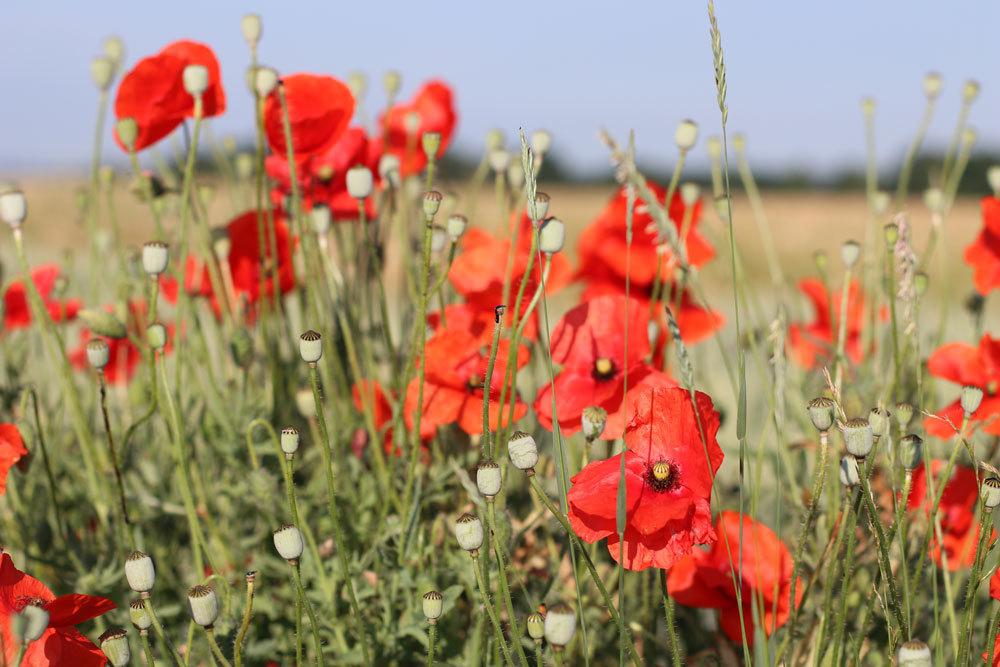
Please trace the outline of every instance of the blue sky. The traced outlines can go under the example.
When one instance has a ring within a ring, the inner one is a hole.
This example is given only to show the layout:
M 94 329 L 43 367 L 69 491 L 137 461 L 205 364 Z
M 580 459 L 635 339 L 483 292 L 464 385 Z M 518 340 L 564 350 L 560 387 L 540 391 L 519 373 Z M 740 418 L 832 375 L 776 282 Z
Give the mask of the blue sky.
M 4 4 L 4 30 L 0 47 L 0 167 L 63 168 L 87 164 L 97 99 L 88 75 L 89 59 L 100 52 L 103 37 L 115 33 L 125 38 L 129 65 L 175 39 L 189 38 L 210 43 L 219 55 L 230 104 L 226 116 L 214 122 L 215 135 L 250 136 L 251 104 L 242 79 L 248 56 L 239 28 L 240 16 L 251 10 L 264 16 L 261 61 L 283 71 L 320 71 L 342 76 L 359 69 L 371 75 L 368 109 L 381 105 L 381 74 L 389 68 L 403 71 L 405 95 L 426 78 L 440 76 L 455 84 L 460 116 L 457 146 L 477 150 L 488 128 L 500 127 L 512 138 L 518 126 L 551 130 L 557 151 L 575 168 L 592 172 L 607 167 L 607 154 L 595 136 L 602 125 L 623 138 L 630 128 L 636 131 L 641 160 L 672 160 L 674 125 L 687 116 L 699 122 L 704 136 L 719 128 L 705 5 L 697 1 L 671 2 L 507 0 L 497 3 L 444 0 L 429 2 L 240 2 L 176 0 L 155 3 L 108 0 L 96 3 L 7 0 Z M 1000 48 L 994 34 L 1000 22 L 1000 3 L 983 1 L 853 0 L 830 2 L 719 0 L 717 8 L 728 68 L 730 129 L 745 132 L 753 164 L 772 169 L 803 167 L 824 173 L 864 159 L 859 98 L 872 94 L 878 101 L 879 156 L 892 163 L 903 151 L 923 109 L 920 80 L 927 70 L 941 71 L 946 83 L 930 138 L 944 144 L 953 125 L 963 80 L 974 76 L 983 86 L 971 119 L 986 145 L 1000 144 Z

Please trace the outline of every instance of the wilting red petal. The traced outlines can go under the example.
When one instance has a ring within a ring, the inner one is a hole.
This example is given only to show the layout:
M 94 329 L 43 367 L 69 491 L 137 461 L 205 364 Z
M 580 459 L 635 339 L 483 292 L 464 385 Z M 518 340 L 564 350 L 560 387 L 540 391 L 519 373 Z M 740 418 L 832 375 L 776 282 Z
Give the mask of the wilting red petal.
M 281 78 L 286 100 L 294 155 L 298 161 L 322 152 L 331 146 L 346 129 L 354 113 L 355 101 L 350 89 L 342 82 L 330 76 L 299 73 Z M 273 152 L 283 156 L 287 155 L 283 115 L 277 89 L 266 100 L 264 108 L 264 122 L 267 139 Z

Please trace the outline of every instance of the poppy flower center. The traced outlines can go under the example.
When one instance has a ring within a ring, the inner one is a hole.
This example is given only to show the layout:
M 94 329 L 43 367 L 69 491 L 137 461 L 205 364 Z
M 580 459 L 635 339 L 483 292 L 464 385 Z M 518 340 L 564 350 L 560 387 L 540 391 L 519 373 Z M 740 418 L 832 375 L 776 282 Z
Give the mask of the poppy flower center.
M 471 392 L 483 388 L 484 380 L 478 373 L 474 373 L 468 377 L 466 384 L 467 391 Z
M 647 482 L 656 492 L 664 492 L 669 490 L 675 486 L 676 478 L 676 469 L 669 461 L 661 460 L 656 462 L 649 466 L 647 477 Z
M 593 377 L 598 380 L 607 380 L 614 376 L 617 371 L 613 359 L 602 357 L 595 360 L 592 373 Z
M 995 380 L 988 383 L 985 388 L 987 394 L 991 396 L 997 394 L 1000 390 L 1000 381 Z
M 328 165 L 323 165 L 317 169 L 316 174 L 319 180 L 323 182 L 328 182 L 332 179 L 333 175 L 333 168 Z

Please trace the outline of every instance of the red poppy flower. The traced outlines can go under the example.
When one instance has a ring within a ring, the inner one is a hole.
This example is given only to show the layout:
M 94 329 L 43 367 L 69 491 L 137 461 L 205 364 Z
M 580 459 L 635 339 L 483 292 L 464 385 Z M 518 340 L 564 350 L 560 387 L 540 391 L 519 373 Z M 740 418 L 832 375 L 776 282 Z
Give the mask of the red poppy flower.
M 210 82 L 203 94 L 203 115 L 208 118 L 225 112 L 226 103 L 218 61 L 210 47 L 193 41 L 182 40 L 172 43 L 155 55 L 141 60 L 123 77 L 115 99 L 115 114 L 118 119 L 129 117 L 136 121 L 139 130 L 134 149 L 140 150 L 157 142 L 169 134 L 187 118 L 194 116 L 194 99 L 186 90 L 183 83 L 183 71 L 189 65 L 201 65 L 207 68 Z M 115 140 L 123 150 L 127 150 L 117 135 L 115 130 Z
M 282 79 L 287 106 L 295 159 L 299 161 L 324 152 L 333 145 L 346 129 L 354 113 L 355 101 L 350 89 L 342 82 L 330 76 L 309 74 L 292 74 Z M 283 156 L 287 155 L 282 111 L 277 89 L 268 96 L 264 106 L 264 126 L 268 142 L 273 152 Z
M 936 534 L 932 534 L 929 554 L 938 566 L 944 567 L 943 553 L 947 558 L 947 569 L 951 571 L 972 567 L 979 538 L 979 522 L 975 519 L 974 512 L 979 496 L 979 486 L 974 469 L 957 464 L 944 489 L 938 510 L 943 539 L 939 542 Z M 925 466 L 921 464 L 914 470 L 910 495 L 907 502 L 907 508 L 912 511 L 920 509 L 928 517 L 934 503 L 928 487 Z M 935 482 L 934 493 L 940 493 L 941 475 L 946 465 L 944 461 L 936 460 L 931 463 Z M 990 542 L 997 538 L 994 530 Z
M 788 548 L 769 527 L 737 512 L 725 511 L 719 516 L 715 530 L 722 538 L 707 551 L 697 550 L 674 566 L 668 574 L 667 585 L 670 594 L 680 604 L 691 607 L 720 609 L 720 627 L 733 642 L 742 643 L 739 611 L 730 567 L 739 568 L 732 564 L 742 562 L 741 601 L 747 641 L 752 644 L 754 638 L 753 605 L 758 604 L 758 618 L 762 618 L 764 634 L 769 636 L 786 622 L 791 611 L 789 603 L 793 560 Z M 796 607 L 801 601 L 803 587 L 800 578 L 796 586 Z M 742 543 L 742 561 L 740 561 L 740 524 L 743 528 Z
M 1000 569 L 996 569 L 991 577 L 989 585 L 989 591 L 990 597 L 996 600 L 1000 600 Z
M 573 487 L 568 491 L 569 518 L 574 530 L 583 541 L 592 542 L 607 538 L 610 555 L 627 569 L 640 570 L 652 567 L 669 568 L 693 551 L 694 545 L 713 542 L 717 537 L 712 526 L 709 499 L 713 478 L 724 457 L 716 438 L 720 420 L 709 396 L 700 392 L 696 394 L 697 418 L 688 392 L 680 388 L 652 387 L 640 392 L 631 406 L 632 417 L 625 431 L 625 472 L 627 519 L 624 554 L 616 531 L 616 497 L 620 472 L 620 459 L 616 456 L 589 464 L 572 479 Z
M 56 264 L 40 265 L 31 271 L 31 277 L 53 321 L 58 322 L 74 320 L 81 306 L 79 299 L 72 299 L 61 301 L 51 297 L 60 276 L 60 269 Z M 15 280 L 10 283 L 3 295 L 3 327 L 7 330 L 29 327 L 33 319 L 27 298 L 26 287 L 23 281 Z
M 983 219 L 983 228 L 975 241 L 966 248 L 964 258 L 966 262 L 973 270 L 973 280 L 976 288 L 981 294 L 986 295 L 992 290 L 1000 287 L 1000 199 L 989 195 L 981 200 L 981 207 Z
M 581 429 L 581 415 L 586 407 L 597 406 L 607 410 L 608 418 L 602 438 L 607 439 L 621 438 L 624 427 L 625 407 L 623 402 L 624 374 L 628 369 L 630 394 L 652 386 L 670 387 L 676 385 L 669 376 L 656 370 L 646 362 L 649 354 L 648 329 L 648 310 L 634 300 L 627 302 L 623 296 L 604 296 L 583 303 L 568 311 L 553 329 L 550 348 L 553 361 L 563 368 L 554 381 L 556 402 L 560 426 L 564 433 L 573 434 Z M 551 385 L 546 383 L 539 390 L 534 407 L 540 423 L 547 429 L 552 429 Z M 628 354 L 626 358 L 624 324 L 628 321 Z
M 385 391 L 378 381 L 364 379 L 352 385 L 352 398 L 355 409 L 361 413 L 365 412 L 366 402 L 371 410 L 375 429 L 383 435 L 383 441 L 385 452 L 400 455 L 399 447 L 393 448 L 392 407 Z
M 132 379 L 142 358 L 143 351 L 134 345 L 130 337 L 118 339 L 104 338 L 109 347 L 109 363 L 104 369 L 105 379 L 111 384 L 126 384 Z M 148 324 L 146 303 L 142 301 L 133 301 L 128 304 L 126 324 L 129 334 L 144 341 Z M 95 335 L 85 328 L 80 331 L 80 345 L 69 353 L 70 364 L 79 370 L 87 370 L 91 368 L 86 356 L 86 345 Z M 174 337 L 174 326 L 169 324 L 166 328 L 168 342 L 164 354 L 171 350 L 170 340 Z
M 14 565 L 9 554 L 4 553 L 0 562 L 0 637 L 2 641 L 5 664 L 13 664 L 19 649 L 19 645 L 13 634 L 11 627 L 12 617 L 20 612 L 28 603 L 41 601 L 49 614 L 49 625 L 40 638 L 29 645 L 21 664 L 32 667 L 71 665 L 75 667 L 103 667 L 107 660 L 102 651 L 77 630 L 74 626 L 102 615 L 115 608 L 115 604 L 110 600 L 100 597 L 78 594 L 72 594 L 56 597 L 49 588 L 29 575 L 18 570 Z
M 833 355 L 839 330 L 842 293 L 840 289 L 833 290 L 832 321 L 830 296 L 821 280 L 808 277 L 799 283 L 799 289 L 811 301 L 814 311 L 814 320 L 810 323 L 792 323 L 789 327 L 789 345 L 792 359 L 799 365 L 808 369 L 814 368 L 824 363 Z M 864 321 L 865 298 L 857 282 L 853 280 L 848 290 L 848 300 L 845 349 L 848 358 L 856 363 L 862 360 L 861 335 Z
M 25 446 L 21 435 L 16 425 L 11 423 L 0 423 L 0 495 L 6 492 L 6 481 L 10 468 L 20 460 L 28 455 L 28 451 Z
M 477 435 L 483 432 L 483 413 L 484 384 L 490 351 L 476 336 L 467 331 L 449 328 L 435 333 L 425 344 L 425 381 L 421 425 L 421 437 L 432 437 L 439 426 L 455 423 L 467 434 Z M 490 390 L 489 418 L 491 430 L 507 424 L 507 417 L 512 401 L 514 405 L 513 420 L 524 418 L 528 407 L 515 395 L 505 397 L 503 407 L 499 403 L 504 370 L 510 352 L 508 340 L 501 340 L 497 352 Z M 418 408 L 418 378 L 414 378 L 407 388 L 404 411 L 408 427 L 412 427 L 415 412 Z M 518 368 L 525 366 L 530 355 L 526 347 L 518 346 L 516 362 Z
M 1000 667 L 1000 634 L 999 632 L 994 641 L 993 652 L 993 658 L 992 667 Z M 989 656 L 988 651 L 984 651 L 981 657 L 985 663 Z
M 464 302 L 446 305 L 443 310 L 428 312 L 427 321 L 428 326 L 433 333 L 447 328 L 468 331 L 484 345 L 491 345 L 495 324 L 495 312 L 493 308 L 482 308 Z
M 981 405 L 971 417 L 973 423 L 980 425 L 985 433 L 1000 436 L 1000 338 L 993 338 L 986 333 L 980 341 L 978 347 L 959 342 L 945 344 L 932 353 L 927 363 L 930 374 L 963 386 L 967 385 L 982 388 L 984 395 Z M 942 438 L 954 437 L 955 433 L 951 425 L 941 419 L 929 417 L 923 422 L 927 432 Z M 960 428 L 963 418 L 963 411 L 958 399 L 937 413 L 937 417 L 950 420 L 955 428 Z
M 400 172 L 403 177 L 420 173 L 426 165 L 426 158 L 422 146 L 422 136 L 429 132 L 438 132 L 442 138 L 437 157 L 443 155 L 451 140 L 457 120 L 451 88 L 441 80 L 432 80 L 421 87 L 410 102 L 393 106 L 380 119 L 380 125 L 383 129 L 382 143 L 384 152 L 398 156 L 400 163 Z

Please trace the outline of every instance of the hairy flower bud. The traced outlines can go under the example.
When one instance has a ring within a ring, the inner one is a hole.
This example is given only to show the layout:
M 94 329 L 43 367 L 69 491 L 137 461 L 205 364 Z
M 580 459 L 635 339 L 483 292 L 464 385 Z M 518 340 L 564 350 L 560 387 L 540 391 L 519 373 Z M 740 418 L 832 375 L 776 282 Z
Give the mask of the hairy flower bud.
M 488 499 L 491 499 L 499 493 L 502 482 L 501 467 L 494 461 L 490 460 L 486 460 L 479 465 L 476 472 L 476 481 L 479 492 Z
M 432 590 L 425 593 L 422 597 L 422 610 L 425 617 L 430 624 L 435 624 L 442 613 L 443 609 L 443 597 L 441 593 L 435 590 Z
M 455 536 L 460 546 L 474 555 L 478 554 L 478 549 L 482 546 L 484 538 L 483 526 L 481 520 L 476 516 L 466 513 L 459 517 L 455 524 Z
M 843 426 L 843 434 L 846 448 L 848 452 L 857 458 L 864 459 L 871 451 L 874 445 L 874 433 L 872 427 L 867 419 L 863 418 L 854 418 L 848 420 Z
M 155 570 L 153 562 L 149 555 L 141 551 L 134 551 L 126 558 L 125 567 L 125 574 L 129 587 L 134 591 L 140 593 L 149 593 L 153 588 L 155 581 Z
M 528 433 L 521 431 L 516 431 L 510 437 L 508 441 L 508 453 L 511 461 L 514 466 L 521 470 L 530 471 L 533 475 L 533 469 L 538 460 L 538 450 L 537 445 L 533 437 Z
M 165 272 L 167 268 L 169 257 L 169 249 L 167 244 L 159 241 L 152 241 L 144 244 L 142 250 L 142 264 L 144 272 L 151 277 L 155 277 Z
M 190 613 L 195 623 L 206 628 L 213 626 L 219 615 L 219 603 L 217 594 L 214 588 L 204 585 L 197 585 L 190 588 L 187 593 Z
M 835 410 L 835 403 L 831 398 L 825 397 L 817 397 L 808 402 L 808 411 L 810 419 L 817 430 L 821 432 L 829 431 L 834 422 Z
M 92 338 L 87 343 L 85 349 L 88 362 L 95 370 L 101 371 L 105 368 L 109 361 L 110 355 L 110 350 L 108 344 L 102 338 Z
M 287 561 L 297 561 L 302 555 L 304 548 L 303 536 L 300 530 L 296 526 L 287 524 L 272 533 L 273 541 L 276 550 L 281 557 Z
M 308 330 L 300 336 L 299 348 L 301 357 L 306 363 L 314 364 L 319 361 L 322 356 L 322 338 L 321 334 L 313 330 Z
M 131 657 L 130 648 L 127 636 L 127 632 L 122 628 L 111 627 L 99 636 L 98 642 L 102 651 L 108 659 L 108 664 L 112 667 L 124 667 L 129 664 Z
M 554 606 L 547 611 L 544 621 L 544 635 L 549 644 L 557 649 L 566 646 L 572 639 L 575 632 L 576 622 L 576 616 L 574 610 L 568 605 L 561 603 Z

